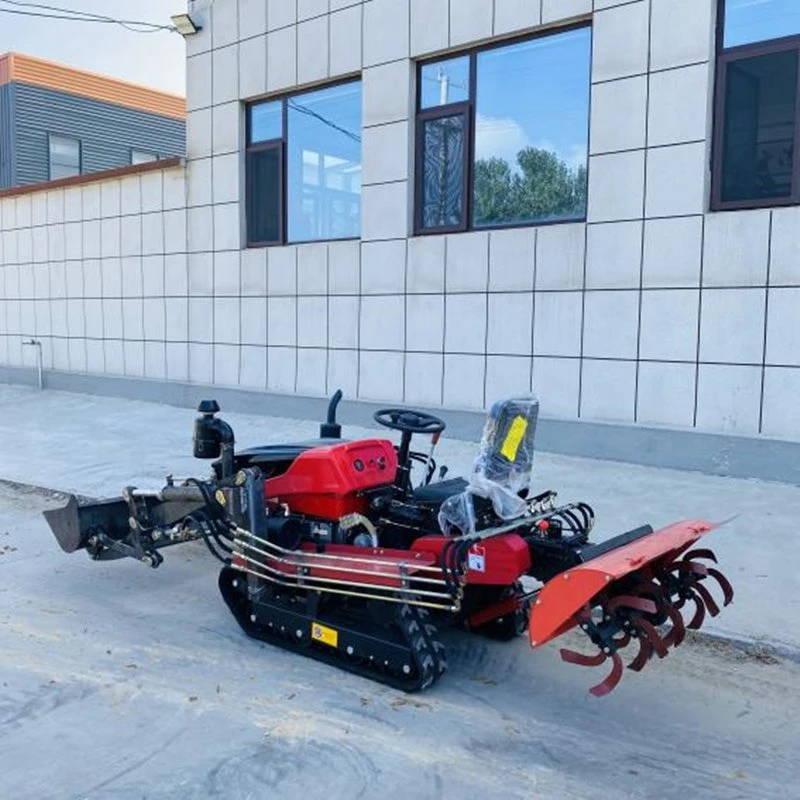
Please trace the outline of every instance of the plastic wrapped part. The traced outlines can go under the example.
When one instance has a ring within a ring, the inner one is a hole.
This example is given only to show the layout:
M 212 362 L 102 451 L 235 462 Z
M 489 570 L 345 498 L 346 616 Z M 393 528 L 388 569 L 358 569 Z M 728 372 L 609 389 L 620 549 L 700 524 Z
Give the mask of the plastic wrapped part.
M 474 473 L 509 489 L 515 493 L 530 486 L 534 452 L 535 431 L 538 418 L 539 402 L 534 395 L 526 395 L 497 402 L 490 409 L 484 429 L 478 455 L 475 462 Z
M 530 488 L 534 452 L 535 432 L 538 418 L 539 402 L 535 395 L 524 395 L 497 402 L 489 411 L 468 488 L 461 494 L 448 498 L 442 505 L 438 516 L 440 527 L 446 535 L 457 529 L 462 533 L 474 533 L 476 524 L 473 496 L 477 495 L 491 500 L 496 515 L 502 520 L 513 520 L 526 512 L 526 503 L 518 494 Z

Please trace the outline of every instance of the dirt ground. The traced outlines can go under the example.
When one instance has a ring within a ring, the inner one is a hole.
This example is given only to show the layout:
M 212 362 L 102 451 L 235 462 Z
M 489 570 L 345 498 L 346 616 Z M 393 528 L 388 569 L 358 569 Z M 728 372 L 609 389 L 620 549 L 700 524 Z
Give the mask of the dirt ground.
M 638 675 L 629 672 L 614 694 L 599 701 L 585 692 L 599 672 L 562 664 L 553 645 L 532 653 L 523 639 L 503 645 L 451 630 L 445 633 L 450 667 L 443 679 L 429 692 L 410 696 L 244 637 L 216 591 L 216 564 L 198 544 L 172 550 L 163 566 L 155 571 L 133 562 L 93 563 L 82 554 L 67 556 L 59 550 L 39 511 L 62 501 L 56 495 L 0 486 L 0 796 L 16 800 L 48 798 L 231 798 L 459 798 L 660 798 L 798 798 L 797 721 L 800 716 L 800 665 L 756 652 L 745 653 L 728 645 L 690 642 Z

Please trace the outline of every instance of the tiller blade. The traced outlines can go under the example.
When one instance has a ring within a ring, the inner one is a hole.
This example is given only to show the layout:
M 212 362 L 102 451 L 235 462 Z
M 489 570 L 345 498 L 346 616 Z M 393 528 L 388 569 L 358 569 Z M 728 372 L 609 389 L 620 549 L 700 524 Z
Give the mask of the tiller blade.
M 727 606 L 733 599 L 732 585 L 718 570 L 700 563 L 699 558 L 717 563 L 713 552 L 707 549 L 689 549 L 698 539 L 717 526 L 704 522 L 684 522 L 653 532 L 644 531 L 634 539 L 630 533 L 598 546 L 585 548 L 581 553 L 584 561 L 551 579 L 539 592 L 531 613 L 529 632 L 532 647 L 538 647 L 576 626 L 580 627 L 598 649 L 594 655 L 563 649 L 559 653 L 565 662 L 587 667 L 598 667 L 611 660 L 611 671 L 603 681 L 589 690 L 595 696 L 602 696 L 612 691 L 621 680 L 624 665 L 618 652 L 635 641 L 639 649 L 627 668 L 639 672 L 652 657 L 663 658 L 684 640 L 687 628 L 697 629 L 704 623 L 707 611 L 712 617 L 720 613 L 720 608 L 704 582 L 710 578 L 718 584 L 723 594 L 723 605 Z M 679 611 L 690 599 L 694 605 L 694 613 L 687 623 Z

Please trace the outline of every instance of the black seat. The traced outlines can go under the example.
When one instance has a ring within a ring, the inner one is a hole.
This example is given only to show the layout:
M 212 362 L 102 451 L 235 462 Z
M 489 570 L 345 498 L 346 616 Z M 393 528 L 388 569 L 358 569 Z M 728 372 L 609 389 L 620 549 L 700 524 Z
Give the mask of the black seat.
M 438 507 L 449 497 L 464 492 L 468 485 L 466 480 L 462 478 L 454 478 L 448 480 L 440 481 L 416 488 L 413 493 L 413 497 L 416 502 L 427 505 Z

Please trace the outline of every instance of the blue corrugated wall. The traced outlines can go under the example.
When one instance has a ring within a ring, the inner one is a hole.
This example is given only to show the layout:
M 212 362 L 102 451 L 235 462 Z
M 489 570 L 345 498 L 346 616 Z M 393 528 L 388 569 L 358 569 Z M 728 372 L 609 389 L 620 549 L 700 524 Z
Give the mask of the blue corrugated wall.
M 48 134 L 80 139 L 82 146 L 82 172 L 87 173 L 129 165 L 131 149 L 155 153 L 162 157 L 185 155 L 185 121 L 25 84 L 16 83 L 1 88 L 10 89 L 13 100 L 10 104 L 14 162 L 10 177 L 0 171 L 0 186 L 23 185 L 49 180 Z M 4 140 L 4 127 L 0 100 L 0 145 Z
M 13 99 L 14 87 L 10 85 L 0 85 L 0 189 L 14 185 L 14 144 L 13 127 L 11 123 L 11 110 Z

